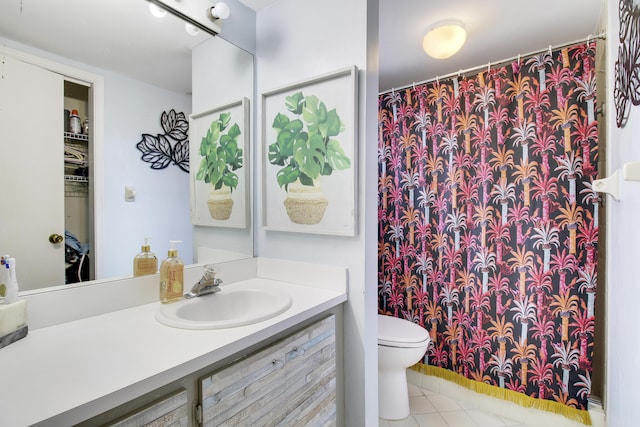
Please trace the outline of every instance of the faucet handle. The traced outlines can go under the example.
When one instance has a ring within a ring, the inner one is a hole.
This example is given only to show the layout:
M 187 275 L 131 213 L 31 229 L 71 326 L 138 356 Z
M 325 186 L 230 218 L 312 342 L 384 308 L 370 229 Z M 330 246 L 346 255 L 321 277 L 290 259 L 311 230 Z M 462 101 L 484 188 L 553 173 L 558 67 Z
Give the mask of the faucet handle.
M 203 279 L 206 280 L 211 280 L 215 279 L 216 274 L 219 274 L 219 270 L 212 264 L 208 264 L 204 266 L 204 270 Z

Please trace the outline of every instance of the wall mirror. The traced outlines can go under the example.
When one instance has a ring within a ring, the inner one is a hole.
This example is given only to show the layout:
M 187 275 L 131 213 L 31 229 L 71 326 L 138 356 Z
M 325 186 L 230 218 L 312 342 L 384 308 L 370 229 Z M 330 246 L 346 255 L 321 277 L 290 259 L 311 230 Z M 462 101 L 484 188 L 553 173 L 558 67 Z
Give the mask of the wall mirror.
M 38 188 L 27 198 L 34 201 L 26 212 L 11 208 L 0 224 L 0 253 L 16 257 L 19 284 L 22 290 L 47 290 L 64 284 L 68 271 L 70 234 L 88 249 L 88 262 L 74 273 L 80 276 L 82 267 L 91 272 L 69 282 L 92 283 L 91 279 L 103 280 L 132 275 L 132 259 L 140 250 L 145 237 L 149 237 L 152 250 L 161 261 L 166 255 L 170 240 L 179 240 L 177 247 L 186 264 L 193 263 L 202 248 L 213 251 L 226 249 L 228 240 L 243 242 L 234 246 L 234 257 L 249 257 L 253 255 L 251 228 L 235 233 L 214 227 L 193 227 L 190 220 L 189 175 L 173 162 L 163 169 L 152 170 L 150 163 L 143 162 L 136 146 L 144 134 L 157 135 L 167 133 L 161 122 L 163 114 L 183 114 L 187 121 L 192 110 L 192 52 L 198 51 L 198 55 L 215 57 L 215 49 L 221 49 L 243 60 L 216 63 L 216 72 L 237 76 L 226 80 L 226 99 L 209 101 L 212 106 L 240 97 L 253 97 L 253 56 L 219 37 L 186 31 L 185 23 L 170 14 L 160 18 L 153 16 L 146 0 L 58 0 L 7 0 L 0 3 L 0 74 L 8 71 L 16 59 L 13 54 L 25 54 L 17 60 L 31 64 L 31 58 L 37 58 L 36 67 L 51 72 L 61 63 L 64 85 L 51 96 L 62 94 L 66 101 L 53 118 L 39 116 L 45 89 L 32 82 L 29 74 L 21 73 L 27 81 L 25 88 L 12 95 L 17 101 L 0 109 L 15 111 L 12 117 L 0 119 L 0 147 L 3 153 L 11 152 L 0 165 L 3 183 L 12 183 L 13 192 L 5 196 L 2 205 L 13 206 L 26 198 L 24 190 L 28 182 Z M 64 153 L 48 154 L 44 147 L 60 150 L 68 135 L 62 133 L 69 127 L 65 110 L 71 111 L 78 109 L 81 121 L 88 120 L 87 146 L 87 169 L 76 173 L 87 178 L 88 182 L 72 188 L 63 182 Z M 59 254 L 54 267 L 44 266 L 45 257 L 30 244 L 18 250 L 15 245 L 26 242 L 26 237 L 9 233 L 19 226 Z M 53 229 L 41 226 L 53 213 L 52 202 L 44 197 L 62 192 L 64 224 Z M 44 123 L 51 120 L 61 129 L 55 136 L 34 135 L 26 138 L 24 130 L 44 128 Z M 10 162 L 31 173 L 15 179 L 8 169 Z M 45 171 L 53 163 L 55 177 Z M 67 239 L 55 244 L 57 234 Z M 97 87 L 91 80 L 95 77 L 99 82 Z M 217 249 L 216 241 L 225 246 Z M 55 156 L 61 163 L 51 161 Z

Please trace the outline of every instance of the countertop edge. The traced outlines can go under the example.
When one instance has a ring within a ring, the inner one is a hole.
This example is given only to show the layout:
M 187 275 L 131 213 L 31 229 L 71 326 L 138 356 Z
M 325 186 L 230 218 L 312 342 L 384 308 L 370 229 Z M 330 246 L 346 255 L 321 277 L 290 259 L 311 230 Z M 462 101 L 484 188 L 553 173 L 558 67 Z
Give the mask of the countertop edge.
M 136 382 L 86 403 L 45 419 L 39 420 L 29 420 L 30 425 L 51 427 L 60 426 L 66 426 L 84 421 L 163 386 L 221 361 L 236 354 L 241 355 L 243 351 L 286 331 L 293 329 L 297 325 L 335 308 L 347 301 L 346 291 L 342 292 L 331 290 L 335 295 L 315 305 L 282 319 L 276 323 L 266 325 L 262 328 L 225 345 L 215 348 L 205 354 L 197 356 L 183 363 L 169 368 L 157 374 Z M 298 286 L 302 285 L 287 283 L 287 285 Z M 0 416 L 0 420 L 4 417 Z

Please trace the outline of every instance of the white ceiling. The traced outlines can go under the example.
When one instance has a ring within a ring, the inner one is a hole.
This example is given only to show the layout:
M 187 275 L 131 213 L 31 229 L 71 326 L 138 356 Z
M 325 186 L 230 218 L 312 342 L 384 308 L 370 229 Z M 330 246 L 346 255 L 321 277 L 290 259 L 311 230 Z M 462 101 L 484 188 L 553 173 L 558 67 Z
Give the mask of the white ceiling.
M 386 0 L 380 0 L 380 71 L 379 88 L 381 92 L 397 87 L 404 86 L 471 68 L 523 55 L 535 51 L 585 38 L 596 33 L 600 16 L 604 12 L 605 0 Z M 467 30 L 467 41 L 459 53 L 445 60 L 430 59 L 422 50 L 421 43 L 425 32 L 433 23 L 451 19 L 462 20 Z
M 487 64 L 491 62 L 498 62 L 536 51 L 586 38 L 597 33 L 607 0 L 379 0 L 380 9 L 379 48 L 379 88 L 381 92 Z M 428 57 L 422 50 L 421 43 L 426 30 L 436 22 L 452 19 L 463 21 L 467 30 L 467 41 L 459 53 L 445 60 L 436 60 Z M 256 11 L 278 0 L 239 0 Z
M 0 36 L 71 59 L 132 77 L 164 88 L 183 93 L 191 93 L 191 48 L 210 37 L 202 32 L 196 37 L 189 36 L 180 20 L 168 14 L 161 20 L 152 16 L 147 2 L 141 0 L 0 0 Z
M 595 33 L 606 0 L 380 0 L 380 92 L 493 62 L 583 38 Z M 106 69 L 132 76 L 159 86 L 182 92 L 189 92 L 191 84 L 190 49 L 210 36 L 202 34 L 194 38 L 187 35 L 181 22 L 169 15 L 162 19 L 152 18 L 145 0 L 1 0 L 0 5 L 0 36 Z M 468 32 L 467 43 L 457 55 L 445 60 L 431 60 L 421 49 L 421 37 L 432 23 L 446 19 L 457 19 L 464 22 Z M 259 10 L 279 0 L 239 0 L 254 10 Z
M 276 2 L 278 0 L 238 0 L 242 3 L 248 7 L 256 11 L 261 9 L 271 4 Z

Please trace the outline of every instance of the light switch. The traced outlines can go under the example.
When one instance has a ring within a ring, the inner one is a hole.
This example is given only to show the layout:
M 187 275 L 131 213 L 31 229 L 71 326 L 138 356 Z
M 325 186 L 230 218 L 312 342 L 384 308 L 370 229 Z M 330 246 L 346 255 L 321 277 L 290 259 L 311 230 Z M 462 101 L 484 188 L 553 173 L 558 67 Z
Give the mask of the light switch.
M 135 187 L 131 186 L 125 186 L 125 201 L 130 202 L 134 202 L 135 200 L 136 190 L 135 192 Z

